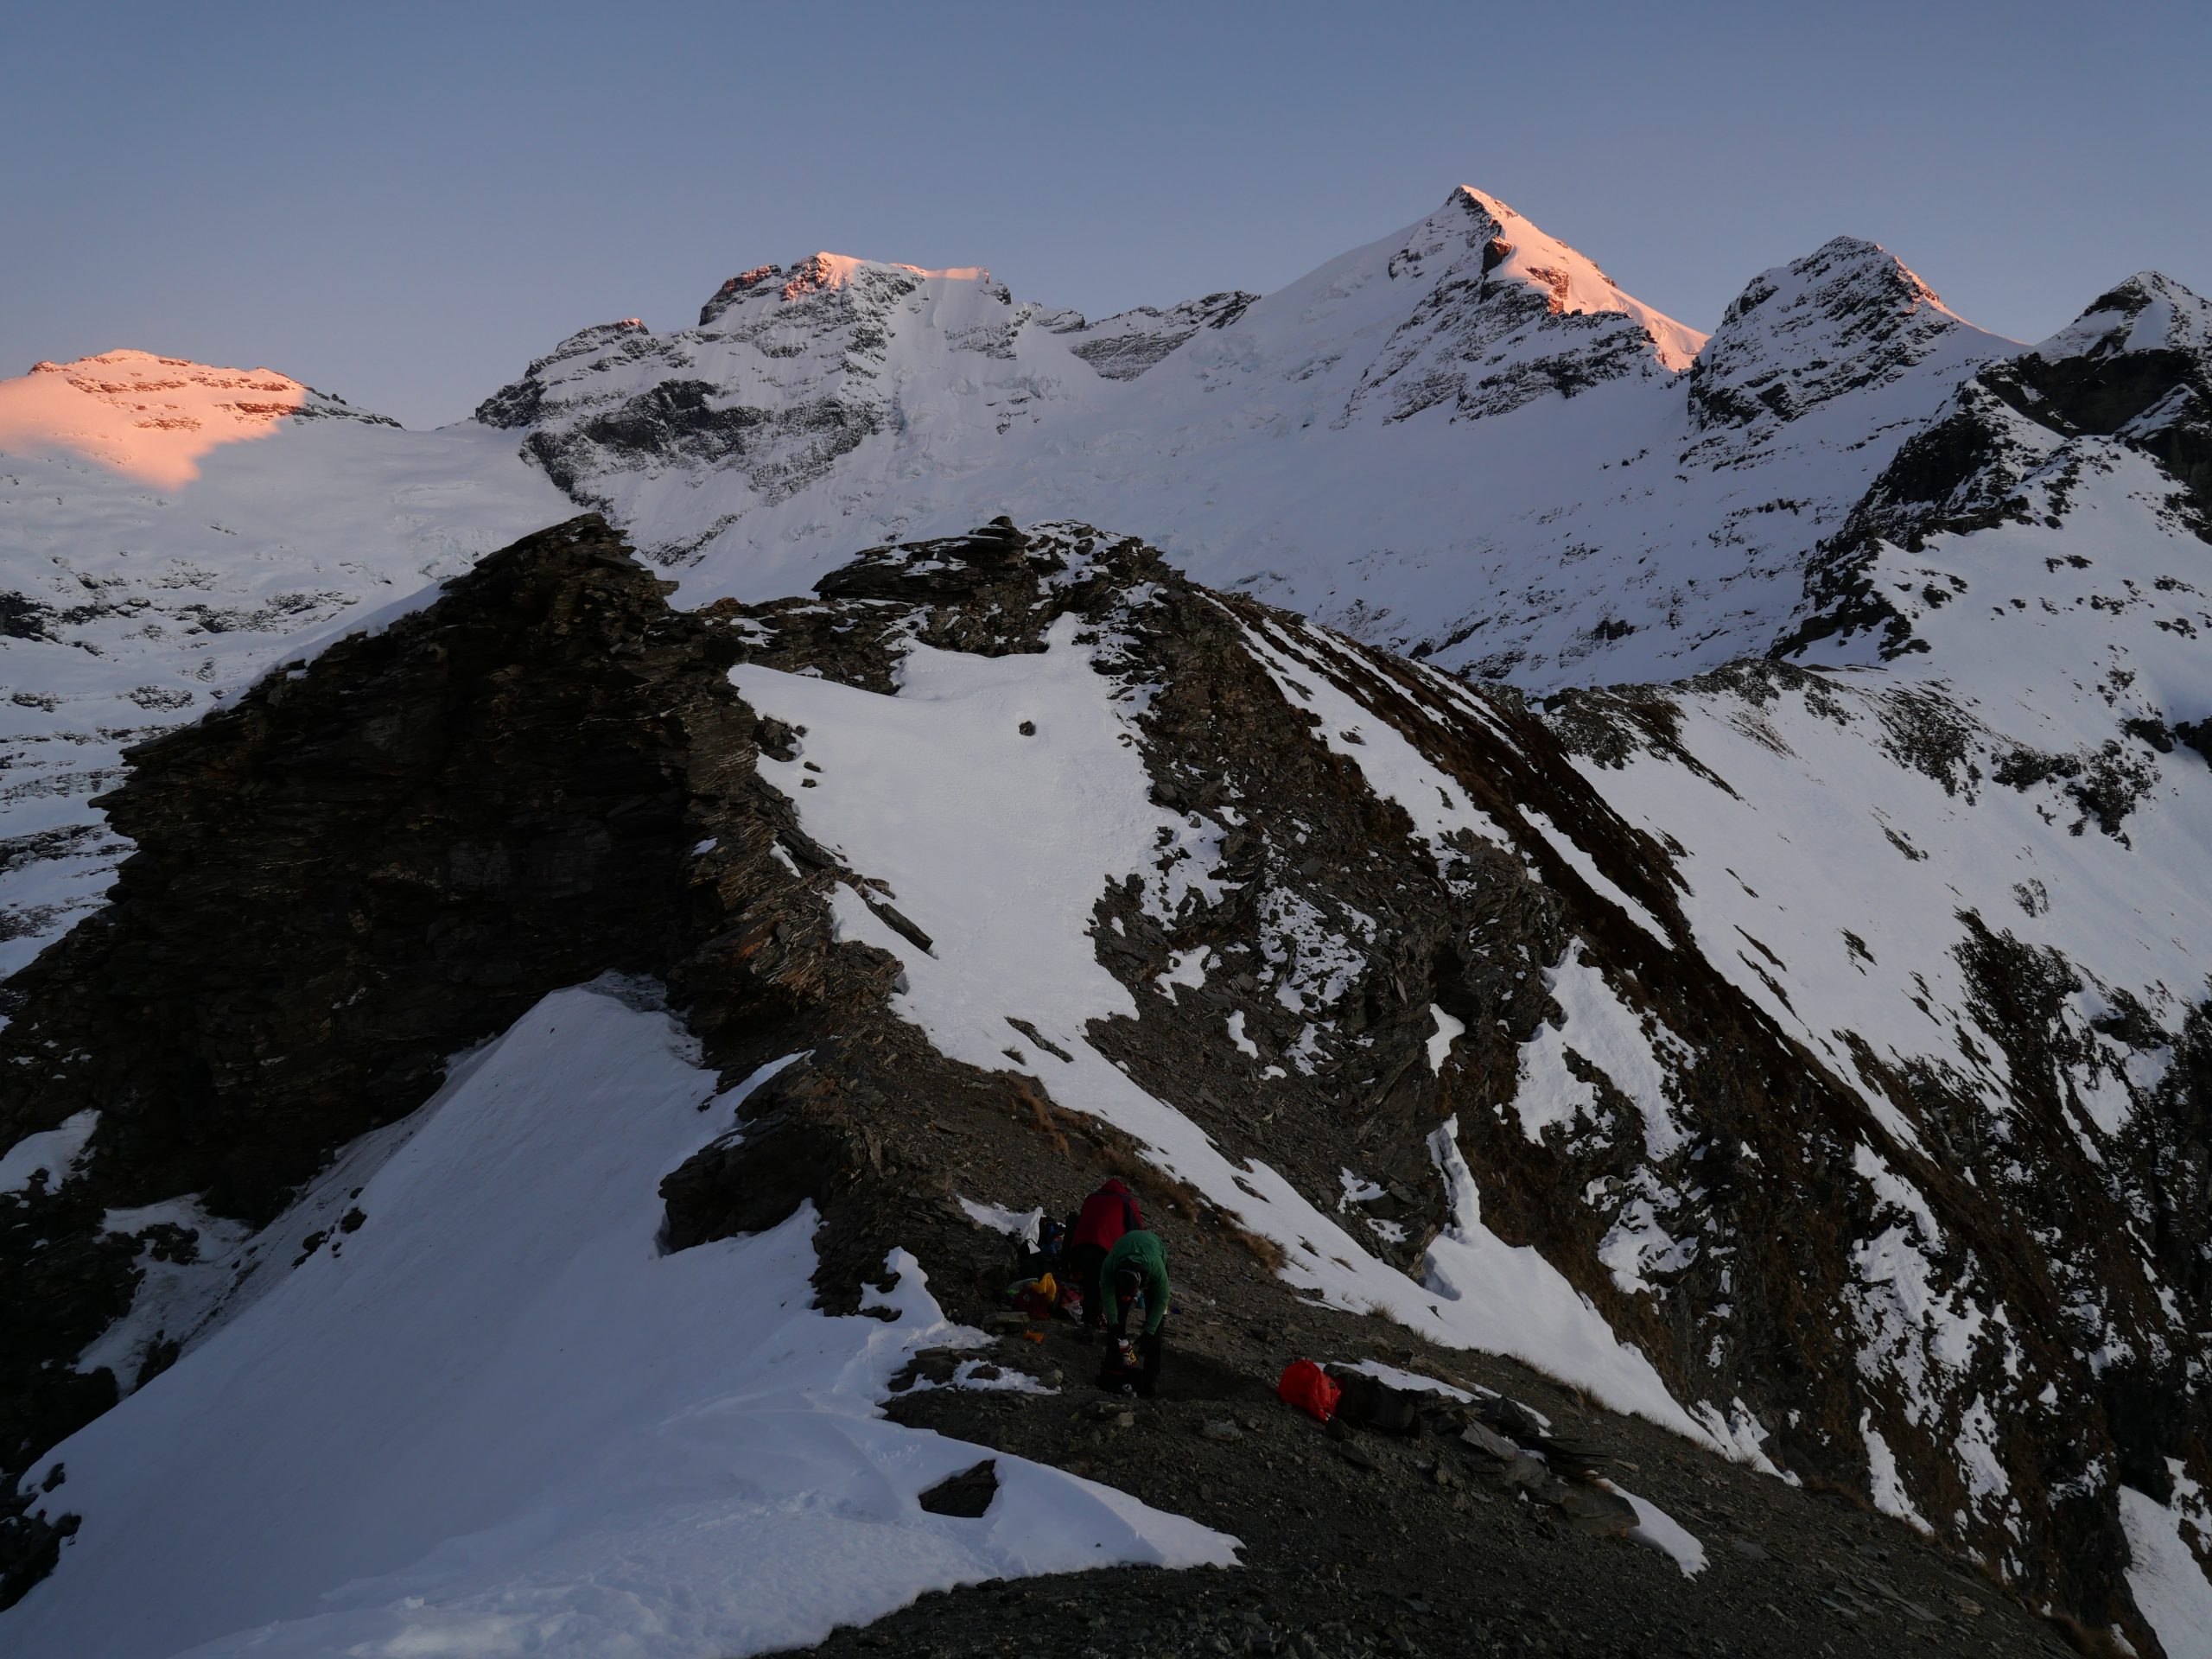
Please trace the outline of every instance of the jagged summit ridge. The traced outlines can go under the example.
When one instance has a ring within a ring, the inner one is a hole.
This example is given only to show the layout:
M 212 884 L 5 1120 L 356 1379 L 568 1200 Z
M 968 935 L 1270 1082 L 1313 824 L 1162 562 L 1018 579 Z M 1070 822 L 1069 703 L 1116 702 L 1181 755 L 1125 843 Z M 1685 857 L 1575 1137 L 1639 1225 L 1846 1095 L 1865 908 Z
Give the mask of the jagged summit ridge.
M 1649 337 L 1659 362 L 1672 372 L 1687 368 L 1700 350 L 1707 336 L 1630 296 L 1586 255 L 1546 232 L 1500 199 L 1465 184 L 1455 190 L 1439 218 L 1458 208 L 1486 231 L 1484 268 L 1539 292 L 1552 315 L 1618 313 L 1633 318 Z
M 1990 648 L 1979 636 L 2067 619 L 2076 637 L 2056 661 L 2080 673 L 2094 660 L 2102 702 L 2143 719 L 2200 721 L 2212 709 L 2212 692 L 2193 646 L 2203 623 L 2192 616 L 2204 541 L 2212 539 L 2212 307 L 2171 278 L 2139 276 L 2099 298 L 2072 324 L 2037 346 L 1982 363 L 1897 453 L 1808 569 L 1801 615 L 1776 652 L 1826 664 L 1859 664 L 1933 651 L 1971 663 Z M 1987 619 L 1969 633 L 1949 605 L 1968 595 L 1968 613 Z M 2055 684 L 2035 702 L 2075 700 Z M 2092 626 L 2073 620 L 2086 604 L 2098 620 Z M 2048 646 L 2028 659 L 2049 661 Z
M 658 335 L 635 320 L 601 325 L 572 336 L 478 407 L 480 423 L 524 432 L 524 449 L 569 495 L 644 527 L 656 517 L 641 488 L 669 468 L 712 474 L 721 491 L 702 513 L 690 502 L 676 519 L 645 532 L 647 540 L 680 557 L 751 508 L 777 504 L 806 488 L 869 438 L 912 429 L 911 399 L 950 416 L 956 429 L 986 424 L 999 436 L 1055 393 L 1054 378 L 1070 368 L 1090 376 L 1051 335 L 1067 314 L 1020 304 L 981 266 L 937 270 L 819 252 L 791 265 L 759 265 L 727 280 L 702 308 L 697 325 Z
M 955 530 L 997 512 L 1140 526 L 1202 580 L 1249 590 L 1440 666 L 1540 688 L 1610 679 L 1665 679 L 1767 648 L 1798 609 L 1805 564 L 1893 454 L 1975 365 L 2012 346 L 1967 324 L 1877 245 L 1845 238 L 1753 281 L 1713 341 L 1637 300 L 1596 264 L 1491 194 L 1462 186 L 1423 219 L 1261 297 L 1237 289 L 1102 319 L 1024 302 L 985 278 L 856 259 L 753 266 L 721 285 L 696 327 L 665 335 L 620 322 L 572 336 L 482 407 L 575 502 L 607 512 L 652 557 L 681 571 L 688 602 L 765 598 L 805 586 L 843 546 Z
M 726 880 L 696 939 L 747 954 L 802 944 L 812 984 L 836 961 L 905 964 L 904 1020 L 959 1019 L 937 1052 L 987 1075 L 1027 1067 L 1056 1109 L 1110 1122 L 1126 1085 L 1153 1089 L 1236 1158 L 1285 1159 L 1300 1199 L 1397 1272 L 1448 1216 L 1478 1218 L 1654 1368 L 1652 1407 L 1973 1548 L 2008 1581 L 2101 1624 L 2160 1605 L 2135 1578 L 2163 1535 L 2196 1584 L 2190 1537 L 2212 1544 L 2202 1391 L 2206 1056 L 2202 798 L 2212 730 L 2203 547 L 2212 537 L 2212 321 L 2202 300 L 2156 272 L 2128 278 L 2031 350 L 1976 331 L 1878 244 L 1842 238 L 1753 280 L 1687 373 L 1618 285 L 1491 196 L 1459 191 L 1439 213 L 1260 300 L 1235 290 L 1103 321 L 1015 301 L 984 276 L 819 256 L 732 278 L 696 326 L 662 335 L 628 318 L 572 334 L 486 407 L 509 423 L 413 435 L 334 420 L 231 449 L 154 518 L 103 465 L 10 456 L 1 544 L 22 572 L 0 607 L 14 696 L 0 874 L 61 868 L 6 948 L 26 955 L 140 842 L 117 891 L 143 899 L 162 854 L 127 804 L 101 820 L 121 744 L 246 693 L 232 731 L 267 718 L 388 779 L 393 702 L 335 663 L 402 650 L 429 733 L 446 716 L 466 609 L 407 594 L 475 550 L 416 504 L 462 475 L 406 470 L 474 446 L 526 480 L 607 500 L 678 590 L 608 546 L 582 584 L 621 625 L 501 706 L 541 715 L 599 677 L 649 737 L 672 705 L 631 680 L 682 645 L 743 655 L 741 720 L 710 672 L 699 702 L 738 722 L 654 775 L 705 785 L 742 755 L 798 817 L 737 856 L 726 820 L 661 825 L 649 863 L 671 893 Z M 151 1029 L 142 1001 L 107 1033 L 62 1029 L 124 983 L 90 968 L 22 1030 L 51 1181 L 124 1274 L 164 1258 L 130 1216 L 200 1175 L 93 1194 L 131 1112 L 66 1095 Z M 616 801 L 543 848 L 425 847 L 415 884 L 354 842 L 384 916 L 590 868 Z M 219 826 L 267 794 L 191 768 L 194 899 L 220 916 L 149 940 L 211 938 L 234 924 L 241 872 L 298 872 L 350 835 L 286 811 L 282 859 L 243 853 Z M 326 1028 L 392 1029 L 345 986 L 287 974 L 299 1041 L 269 1031 L 266 988 L 249 985 L 209 1076 L 264 1099 Z M 1126 785 L 1093 880 L 1047 857 L 1038 826 L 1109 773 Z M 366 976 L 448 1014 L 484 953 L 433 912 L 418 943 L 439 966 Z M 563 716 L 429 794 L 480 793 L 507 760 L 606 766 Z M 324 461 L 282 526 L 236 482 L 276 454 Z M 166 434 L 143 380 L 80 365 L 72 393 Z M 826 938 L 748 907 L 797 882 L 824 882 Z M 1051 939 L 1087 988 L 1046 1009 L 1024 952 Z M 347 494 L 373 448 L 414 444 L 386 499 Z M 190 950 L 166 996 L 203 1008 L 222 973 Z M 158 1321 L 109 1351 L 124 1390 L 157 1358 Z M 1357 1221 L 1338 1176 L 1357 1164 L 1401 1206 Z M 318 906 L 339 957 L 397 936 Z M 1319 1283 L 1353 1260 L 1258 1226 Z M 480 606 L 480 631 L 536 661 L 511 606 Z M 1209 1161 L 1207 1203 L 1262 1199 Z M 1137 1027 L 1109 1052 L 1091 1015 L 1128 1007 Z M 908 1168 L 909 1147 L 863 1146 L 855 1171 Z M 78 1389 L 75 1341 L 56 1344 L 45 1382 Z M 72 1455 L 64 1510 L 98 1490 L 94 1465 Z M 1017 1208 L 1039 1194 L 999 1178 L 973 1196 Z M 1814 1238 L 1797 1259 L 1760 1261 L 1758 1240 Z M 1505 1271 L 1497 1256 L 1449 1284 L 1479 1294 Z M 295 627 L 362 636 L 335 659 Z M 327 1220 L 270 1235 L 276 1263 Z M 1122 888 L 1156 859 L 1166 899 Z M 1001 903 L 1003 932 L 963 935 Z M 263 781 L 305 780 L 288 753 Z
M 824 255 L 741 270 L 709 299 L 706 323 L 664 334 L 625 317 L 572 334 L 482 404 L 475 426 L 404 448 L 419 467 L 491 483 L 503 537 L 580 503 L 606 511 L 697 605 L 798 592 L 855 545 L 954 531 L 1003 511 L 1029 520 L 1071 515 L 1140 530 L 1201 581 L 1250 593 L 1451 671 L 1544 692 L 1578 683 L 1669 680 L 1802 639 L 1808 568 L 1836 569 L 1837 537 L 1874 481 L 1974 369 L 2017 348 L 1962 321 L 1877 244 L 1845 238 L 1755 279 L 1685 375 L 1667 367 L 1697 340 L 1631 300 L 1605 271 L 1492 194 L 1463 188 L 1419 221 L 1259 298 L 1237 289 L 1101 319 L 1014 299 L 985 275 Z M 163 562 L 144 559 L 118 520 L 87 538 L 82 465 L 66 478 L 17 461 L 10 632 L 76 652 L 73 672 L 18 715 L 17 762 L 73 779 L 68 801 L 96 792 L 104 770 L 79 763 L 173 709 L 198 709 L 240 656 L 482 550 L 473 511 L 393 509 L 413 486 L 388 468 L 334 470 L 346 421 L 224 451 L 220 473 L 258 483 L 219 509 L 162 504 Z M 2191 478 L 2208 394 L 2179 365 L 2134 345 L 2205 335 L 2203 302 L 2150 272 L 2117 286 L 2075 324 L 2106 342 L 2082 352 L 2045 341 L 2044 360 L 2138 389 L 2067 400 L 2079 417 L 2156 430 L 2177 477 Z M 22 904 L 12 870 L 7 909 L 50 927 L 74 907 L 48 893 Z M 49 798 L 38 807 L 39 832 L 89 830 Z M 378 549 L 365 582 L 338 540 Z M 99 880 L 106 853 L 81 862 L 72 893 Z M 294 470 L 321 496 L 313 504 L 275 481 Z M 344 537 L 315 528 L 343 501 Z M 512 518 L 519 499 L 554 504 Z
M 1088 324 L 1077 314 L 1055 331 L 1079 336 L 1071 350 L 1101 375 L 1110 379 L 1132 379 L 1149 370 L 1202 330 L 1230 327 L 1262 296 L 1241 290 L 1225 290 L 1165 308 L 1143 306 Z
M 1598 266 L 1493 196 L 1462 188 L 1414 225 L 1325 264 L 1269 296 L 1229 289 L 1172 307 L 1143 306 L 1103 319 L 1016 298 L 981 270 L 945 271 L 828 256 L 747 268 L 720 285 L 694 327 L 660 335 L 630 321 L 602 325 L 568 339 L 480 406 L 479 421 L 510 432 L 571 499 L 620 521 L 651 556 L 681 569 L 697 599 L 764 596 L 804 585 L 840 544 L 947 529 L 1002 509 L 1129 523 L 1139 496 L 1153 533 L 1186 556 L 1224 540 L 1250 548 L 1276 538 L 1188 517 L 1179 499 L 1185 480 L 1149 463 L 1157 455 L 1221 456 L 1239 471 L 1267 437 L 1325 446 L 1330 433 L 1457 426 L 1555 406 L 1598 390 L 1668 397 L 1703 336 L 1630 296 Z M 1295 543 L 1321 548 L 1315 514 L 1300 507 Z M 1339 570 L 1351 553 L 1332 535 L 1325 560 Z M 1393 543 L 1420 548 L 1437 533 L 1427 525 Z M 1224 582 L 1250 579 L 1250 566 L 1205 572 Z M 1336 462 L 1328 452 L 1301 474 L 1319 480 Z M 1453 513 L 1454 538 L 1473 521 Z

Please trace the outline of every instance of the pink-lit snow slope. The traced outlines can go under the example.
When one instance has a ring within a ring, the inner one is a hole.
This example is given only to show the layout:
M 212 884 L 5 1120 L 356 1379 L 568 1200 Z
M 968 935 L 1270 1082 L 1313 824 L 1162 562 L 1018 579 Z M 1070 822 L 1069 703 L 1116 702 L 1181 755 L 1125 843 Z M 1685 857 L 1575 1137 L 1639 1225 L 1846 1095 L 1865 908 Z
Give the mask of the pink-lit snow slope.
M 163 488 L 178 488 L 199 477 L 200 458 L 225 444 L 268 438 L 314 395 L 303 384 L 265 368 L 244 370 L 208 365 L 136 350 L 118 350 L 62 364 L 40 361 L 28 375 L 0 381 L 0 453 L 49 454 L 62 451 L 92 459 L 143 483 Z

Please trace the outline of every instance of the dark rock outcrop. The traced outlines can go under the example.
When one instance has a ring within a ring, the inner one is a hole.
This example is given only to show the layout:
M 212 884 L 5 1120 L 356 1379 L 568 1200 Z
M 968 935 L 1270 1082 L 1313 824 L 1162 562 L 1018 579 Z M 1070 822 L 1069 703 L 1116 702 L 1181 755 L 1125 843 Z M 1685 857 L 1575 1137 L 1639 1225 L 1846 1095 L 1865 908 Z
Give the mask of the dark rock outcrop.
M 750 776 L 750 717 L 722 676 L 734 651 L 711 630 L 670 612 L 658 583 L 598 518 L 588 517 L 524 540 L 449 584 L 439 602 L 375 635 L 342 640 L 307 666 L 273 672 L 232 709 L 132 751 L 130 779 L 102 803 L 138 849 L 123 865 L 109 904 L 8 983 L 10 1022 L 0 1035 L 0 1140 L 8 1143 L 90 1109 L 99 1126 L 78 1173 L 0 1201 L 0 1467 L 8 1477 L 140 1380 L 71 1363 L 129 1307 L 152 1236 L 110 1230 L 105 1216 L 188 1194 L 210 1215 L 263 1224 L 349 1139 L 405 1115 L 436 1088 L 450 1057 L 501 1030 L 545 992 L 610 970 L 661 975 L 697 944 L 731 958 L 719 904 L 700 901 L 698 842 L 722 836 L 741 863 L 749 830 L 759 887 L 786 884 L 766 849 L 788 810 Z M 820 988 L 810 969 L 776 987 L 791 953 L 772 944 L 726 979 L 715 1007 L 782 1007 Z M 10 1536 L 8 1568 L 51 1556 L 51 1538 Z
M 683 855 L 700 836 L 693 798 L 726 782 L 703 756 L 743 753 L 747 717 L 720 676 L 729 652 L 670 615 L 659 588 L 597 520 L 586 518 L 527 540 L 450 584 L 441 604 L 378 635 L 342 640 L 308 668 L 275 671 L 231 709 L 131 752 L 130 781 L 98 803 L 140 849 L 123 864 L 111 904 L 10 984 L 19 1014 L 0 1039 L 13 1068 L 0 1108 L 0 1131 L 20 1135 L 89 1106 L 103 1114 L 93 1151 L 113 1208 L 196 1192 L 214 1212 L 262 1221 L 340 1144 L 412 1107 L 460 1047 L 508 1023 L 545 991 L 607 969 L 643 972 L 665 962 L 685 916 Z

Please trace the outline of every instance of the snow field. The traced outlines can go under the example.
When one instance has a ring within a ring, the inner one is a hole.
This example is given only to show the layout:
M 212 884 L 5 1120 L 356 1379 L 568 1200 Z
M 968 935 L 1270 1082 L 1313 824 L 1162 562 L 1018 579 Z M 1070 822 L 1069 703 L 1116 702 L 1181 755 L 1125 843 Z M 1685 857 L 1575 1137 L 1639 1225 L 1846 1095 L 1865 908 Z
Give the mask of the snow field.
M 221 368 L 124 349 L 64 365 L 41 364 L 27 375 L 0 381 L 0 453 L 65 452 L 84 456 L 144 485 L 175 489 L 198 477 L 200 459 L 224 445 L 273 437 L 285 416 L 309 402 L 308 389 L 272 371 Z
M 2120 1487 L 2120 1513 L 2132 1557 L 2126 1575 L 2139 1609 L 2155 1630 L 2169 1659 L 2212 1659 L 2212 1586 L 2183 1530 L 2185 1525 L 2196 1533 L 2200 1548 L 2212 1540 L 2201 1492 L 2176 1460 L 2168 1459 L 2176 1490 L 2172 1503 L 2164 1505 L 2133 1487 Z
M 0 1157 L 0 1192 L 18 1192 L 25 1191 L 41 1173 L 49 1190 L 65 1184 L 96 1128 L 100 1114 L 88 1109 L 73 1115 L 54 1128 L 24 1136 Z
M 231 1656 L 442 1659 L 524 1654 L 577 1659 L 719 1659 L 818 1640 L 836 1624 L 876 1618 L 933 1587 L 1115 1563 L 1233 1564 L 1236 1541 L 1062 1472 L 998 1455 L 999 1498 L 977 1521 L 925 1514 L 915 1495 L 992 1452 L 883 1421 L 877 1403 L 914 1351 L 984 1340 L 944 1320 L 912 1258 L 894 1251 L 888 1319 L 824 1316 L 813 1306 L 810 1208 L 767 1233 L 661 1255 L 659 1178 L 729 1127 L 744 1089 L 722 1094 L 667 1017 L 586 987 L 550 995 L 453 1079 L 359 1192 L 360 1229 L 303 1262 L 162 1376 L 50 1452 L 67 1478 L 39 1508 L 85 1517 L 56 1573 L 0 1618 L 0 1655 L 102 1659 Z

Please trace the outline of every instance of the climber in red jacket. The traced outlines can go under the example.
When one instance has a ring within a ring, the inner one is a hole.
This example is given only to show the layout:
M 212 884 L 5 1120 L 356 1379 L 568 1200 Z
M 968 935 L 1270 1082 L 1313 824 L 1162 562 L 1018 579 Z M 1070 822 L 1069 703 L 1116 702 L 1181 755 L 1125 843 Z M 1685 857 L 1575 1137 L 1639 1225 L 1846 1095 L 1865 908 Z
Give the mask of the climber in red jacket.
M 1102 1329 L 1106 1322 L 1106 1298 L 1098 1275 L 1107 1253 L 1124 1233 L 1141 1230 L 1145 1224 L 1135 1194 L 1119 1178 L 1109 1178 L 1084 1201 L 1071 1229 L 1066 1255 L 1067 1268 L 1083 1291 L 1085 1329 Z

